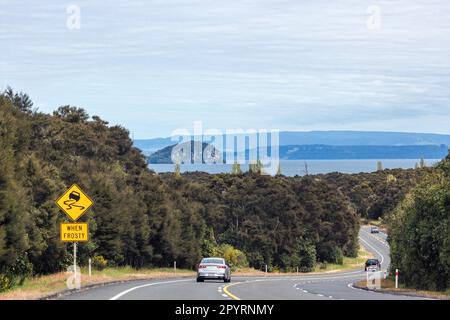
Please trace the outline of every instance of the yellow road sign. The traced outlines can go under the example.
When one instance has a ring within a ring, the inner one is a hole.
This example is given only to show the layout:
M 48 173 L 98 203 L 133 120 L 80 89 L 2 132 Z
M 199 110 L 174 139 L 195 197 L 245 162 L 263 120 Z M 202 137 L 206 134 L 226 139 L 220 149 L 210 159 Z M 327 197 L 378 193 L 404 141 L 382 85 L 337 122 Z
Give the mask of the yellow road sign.
M 56 202 L 56 204 L 74 221 L 78 220 L 93 204 L 93 201 L 74 183 Z
M 89 240 L 88 224 L 86 223 L 61 223 L 60 226 L 60 235 L 61 241 L 66 242 L 85 242 Z

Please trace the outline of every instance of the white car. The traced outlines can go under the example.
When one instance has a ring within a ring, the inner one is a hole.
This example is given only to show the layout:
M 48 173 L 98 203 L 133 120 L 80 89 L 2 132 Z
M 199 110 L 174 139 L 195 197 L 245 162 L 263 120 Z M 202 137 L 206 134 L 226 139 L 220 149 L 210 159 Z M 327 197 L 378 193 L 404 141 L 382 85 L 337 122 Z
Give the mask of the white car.
M 197 282 L 202 282 L 206 279 L 217 279 L 222 280 L 225 282 L 231 282 L 231 272 L 230 267 L 226 264 L 224 258 L 211 257 L 209 258 L 203 258 L 197 268 Z

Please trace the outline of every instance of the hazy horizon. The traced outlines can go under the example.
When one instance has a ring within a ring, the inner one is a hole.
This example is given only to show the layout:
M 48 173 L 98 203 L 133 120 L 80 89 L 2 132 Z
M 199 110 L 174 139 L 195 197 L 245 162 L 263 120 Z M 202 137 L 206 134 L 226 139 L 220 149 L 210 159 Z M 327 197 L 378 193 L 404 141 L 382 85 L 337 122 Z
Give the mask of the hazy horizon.
M 366 130 L 310 130 L 306 131 L 298 130 L 297 131 L 291 130 L 280 130 L 280 133 L 305 133 L 322 132 L 326 133 L 327 132 L 341 132 L 368 133 L 380 133 L 403 134 L 416 134 L 435 135 L 439 135 L 450 136 L 450 133 L 428 132 L 421 132 L 393 131 L 388 131 Z M 171 138 L 170 134 L 167 136 L 159 136 L 139 138 L 135 138 L 132 140 L 147 140 L 164 139 Z

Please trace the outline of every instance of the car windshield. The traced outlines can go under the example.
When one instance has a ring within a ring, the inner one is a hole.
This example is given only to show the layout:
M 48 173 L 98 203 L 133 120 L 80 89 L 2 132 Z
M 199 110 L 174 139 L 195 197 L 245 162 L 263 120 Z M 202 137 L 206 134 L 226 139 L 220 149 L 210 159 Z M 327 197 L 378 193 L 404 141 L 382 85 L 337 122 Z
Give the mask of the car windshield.
M 223 259 L 215 258 L 206 258 L 208 259 L 204 259 L 200 262 L 203 264 L 224 264 L 224 260 Z

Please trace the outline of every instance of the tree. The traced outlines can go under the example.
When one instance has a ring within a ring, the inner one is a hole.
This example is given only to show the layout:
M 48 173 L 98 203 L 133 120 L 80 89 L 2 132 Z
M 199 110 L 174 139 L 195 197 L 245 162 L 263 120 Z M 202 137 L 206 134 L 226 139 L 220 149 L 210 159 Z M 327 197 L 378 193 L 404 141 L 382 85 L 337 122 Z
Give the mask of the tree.
M 419 163 L 419 167 L 421 168 L 425 168 L 426 167 L 426 163 L 424 159 L 422 158 L 421 158 Z
M 444 291 L 450 289 L 450 214 L 450 159 L 447 157 L 435 168 L 425 176 L 423 180 L 392 214 L 389 218 L 389 227 L 390 231 L 389 240 L 391 247 L 392 268 L 401 270 L 403 282 L 408 286 L 419 289 Z
M 235 161 L 232 167 L 231 173 L 236 175 L 241 174 L 242 174 L 241 168 L 240 164 L 236 161 Z
M 6 87 L 8 88 L 1 94 L 3 96 L 10 101 L 12 105 L 16 107 L 19 111 L 26 113 L 31 113 L 32 111 L 33 102 L 32 101 L 26 93 L 20 92 L 19 93 L 12 91 L 14 90 L 10 87 Z
M 213 255 L 223 257 L 232 269 L 232 270 L 236 270 L 238 268 L 248 267 L 248 262 L 246 256 L 242 251 L 235 248 L 231 245 L 227 244 L 222 244 L 216 248 Z
M 263 170 L 263 166 L 260 160 L 259 159 L 255 162 L 253 162 L 249 164 L 249 172 L 255 174 L 261 174 Z
M 64 105 L 66 106 L 60 106 L 57 110 L 53 112 L 53 115 L 66 121 L 74 123 L 85 122 L 89 119 L 89 116 L 85 110 L 81 108 L 73 107 L 69 105 Z
M 309 173 L 308 166 L 307 162 L 304 162 L 304 175 L 306 175 L 306 177 Z
M 177 163 L 176 162 L 174 170 L 174 174 L 176 177 L 180 177 L 181 173 L 181 170 L 180 165 L 181 164 Z
M 351 188 L 364 182 L 369 185 L 365 190 L 376 194 L 375 201 L 368 197 L 368 202 L 395 204 L 396 199 L 387 188 L 385 175 L 377 174 L 367 176 L 275 177 L 261 175 L 262 165 L 260 161 L 252 164 L 252 174 L 221 174 L 211 175 L 201 172 L 181 174 L 180 164 L 175 165 L 175 174 L 154 175 L 148 168 L 145 157 L 133 144 L 126 129 L 118 125 L 112 126 L 95 115 L 90 122 L 84 109 L 67 106 L 60 107 L 53 115 L 21 111 L 6 95 L 0 95 L 0 225 L 0 283 L 6 284 L 0 290 L 20 282 L 31 273 L 37 275 L 63 271 L 71 262 L 71 248 L 58 239 L 58 225 L 65 219 L 54 204 L 54 200 L 72 183 L 77 182 L 95 201 L 94 207 L 80 219 L 89 224 L 90 242 L 79 246 L 79 260 L 83 265 L 89 257 L 104 256 L 109 266 L 130 266 L 136 268 L 147 266 L 168 267 L 175 259 L 180 267 L 191 268 L 203 255 L 209 255 L 218 248 L 236 265 L 259 267 L 262 263 L 286 270 L 296 265 L 311 271 L 315 262 L 342 255 L 353 255 L 358 237 L 358 216 L 354 209 L 360 203 L 349 199 L 364 198 L 363 192 Z M 400 185 L 411 176 L 395 173 Z M 420 170 L 417 175 L 422 174 L 427 170 Z
M 281 166 L 282 165 L 278 164 L 277 169 L 276 177 L 277 176 L 281 176 L 282 175 Z
M 382 161 L 377 161 L 377 171 L 383 171 L 383 165 Z

